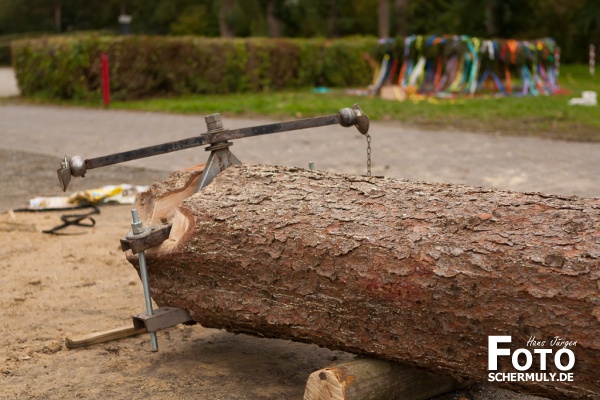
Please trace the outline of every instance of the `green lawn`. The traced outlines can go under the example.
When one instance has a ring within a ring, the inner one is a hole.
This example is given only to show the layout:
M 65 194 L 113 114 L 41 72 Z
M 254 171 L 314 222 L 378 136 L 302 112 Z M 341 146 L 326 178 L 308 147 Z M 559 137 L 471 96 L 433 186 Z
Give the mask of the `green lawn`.
M 570 94 L 555 96 L 496 97 L 480 95 L 473 98 L 463 98 L 451 100 L 425 99 L 421 101 L 410 101 L 400 102 L 367 97 L 346 95 L 343 90 L 334 90 L 323 94 L 311 92 L 310 88 L 292 92 L 251 93 L 224 95 L 200 95 L 121 102 L 113 102 L 110 108 L 181 113 L 207 114 L 219 112 L 226 116 L 266 116 L 279 119 L 285 119 L 330 114 L 356 103 L 360 104 L 364 112 L 374 120 L 395 121 L 431 129 L 451 129 L 513 135 L 530 135 L 571 140 L 600 141 L 600 107 L 568 106 L 568 100 L 573 97 L 580 97 L 583 90 L 593 90 L 600 94 L 600 78 L 590 78 L 587 66 L 581 65 L 561 67 L 560 84 Z

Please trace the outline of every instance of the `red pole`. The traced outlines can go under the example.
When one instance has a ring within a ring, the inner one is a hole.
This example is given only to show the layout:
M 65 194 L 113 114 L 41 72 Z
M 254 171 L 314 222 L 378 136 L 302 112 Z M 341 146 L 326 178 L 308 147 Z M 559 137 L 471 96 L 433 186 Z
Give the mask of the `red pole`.
M 108 58 L 105 53 L 101 53 L 102 75 L 102 86 L 103 102 L 105 107 L 109 107 L 110 103 L 110 88 L 109 71 Z

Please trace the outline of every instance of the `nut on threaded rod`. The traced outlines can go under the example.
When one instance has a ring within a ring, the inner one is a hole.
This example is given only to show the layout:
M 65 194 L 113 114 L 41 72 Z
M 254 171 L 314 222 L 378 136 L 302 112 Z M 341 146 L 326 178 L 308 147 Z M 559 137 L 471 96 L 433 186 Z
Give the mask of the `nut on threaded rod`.
M 214 132 L 223 130 L 223 125 L 221 115 L 218 113 L 214 114 L 212 114 L 205 117 L 205 120 L 207 127 L 208 132 Z
M 139 234 L 143 232 L 143 225 L 139 217 L 139 214 L 136 208 L 131 210 L 132 216 L 132 223 L 131 225 L 133 234 Z

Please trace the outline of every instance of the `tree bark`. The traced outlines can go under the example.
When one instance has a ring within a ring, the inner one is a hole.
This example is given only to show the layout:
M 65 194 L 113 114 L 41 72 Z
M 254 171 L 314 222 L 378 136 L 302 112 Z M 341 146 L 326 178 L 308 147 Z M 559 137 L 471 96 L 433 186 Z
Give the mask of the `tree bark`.
M 229 26 L 228 21 L 228 17 L 233 11 L 235 4 L 234 0 L 221 0 L 220 4 L 219 15 L 219 21 L 220 37 L 234 37 L 235 33 L 233 29 Z
M 275 0 L 267 0 L 267 10 L 266 15 L 267 13 L 268 32 L 270 37 L 282 37 L 282 22 L 277 16 L 275 12 Z
M 378 0 L 378 33 L 380 38 L 388 38 L 390 30 L 390 7 L 389 0 Z
M 498 36 L 498 29 L 496 16 L 497 14 L 497 4 L 495 0 L 489 0 L 485 2 L 484 16 L 484 20 L 486 32 L 487 37 L 494 38 Z
M 561 373 L 554 365 L 554 356 L 561 346 L 550 346 L 553 337 L 574 342 L 568 346 L 576 358 L 572 382 L 501 382 L 505 387 L 556 398 L 600 396 L 600 280 L 600 200 L 503 191 L 448 184 L 432 184 L 375 177 L 347 176 L 292 168 L 242 165 L 225 170 L 207 187 L 182 202 L 173 215 L 171 237 L 159 247 L 146 251 L 152 296 L 159 305 L 185 308 L 202 326 L 306 342 L 405 363 L 439 374 L 448 374 L 481 381 L 488 381 L 488 335 L 511 335 L 512 342 L 498 347 L 535 349 L 527 344 L 530 339 L 547 342 L 540 348 L 551 349 L 546 372 L 539 370 L 539 355 L 534 354 L 534 368 L 524 372 Z M 511 357 L 500 355 L 498 372 L 519 372 L 511 365 Z M 128 256 L 135 265 L 136 256 Z
M 327 24 L 327 36 L 330 38 L 340 37 L 340 33 L 338 27 L 338 20 L 339 16 L 338 7 L 336 0 L 330 0 L 326 2 L 328 8 L 326 26 Z
M 408 17 L 407 18 L 408 9 L 407 4 L 408 0 L 395 0 L 394 5 L 395 9 L 396 21 L 396 34 L 404 38 L 408 35 L 408 31 L 407 27 Z
M 54 2 L 54 21 L 56 32 L 62 32 L 62 5 L 60 0 Z

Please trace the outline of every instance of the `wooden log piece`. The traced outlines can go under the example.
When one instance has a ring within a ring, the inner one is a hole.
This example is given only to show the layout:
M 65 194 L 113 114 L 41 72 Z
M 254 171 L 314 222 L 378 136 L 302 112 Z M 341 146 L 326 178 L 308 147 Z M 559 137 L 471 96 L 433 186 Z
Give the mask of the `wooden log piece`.
M 160 305 L 184 308 L 203 326 L 270 337 L 291 339 L 410 364 L 438 374 L 448 374 L 481 381 L 488 381 L 488 335 L 511 335 L 511 343 L 499 347 L 534 350 L 529 340 L 547 341 L 541 348 L 552 350 L 545 373 L 559 373 L 553 358 L 561 347 L 548 344 L 555 336 L 577 344 L 568 346 L 576 358 L 572 381 L 522 381 L 497 383 L 508 388 L 556 398 L 588 398 L 600 395 L 600 298 L 599 294 L 600 200 L 503 191 L 448 184 L 432 184 L 376 177 L 349 176 L 291 168 L 247 165 L 228 168 L 209 186 L 185 200 L 175 212 L 170 239 L 147 253 L 152 298 Z M 499 356 L 499 372 L 517 372 L 508 356 Z M 534 367 L 526 372 L 540 372 L 540 360 L 536 353 Z M 134 265 L 138 257 L 128 257 Z
M 397 363 L 367 358 L 359 359 L 337 364 L 314 372 L 309 376 L 304 395 L 304 400 L 425 400 L 438 395 L 464 387 L 467 382 L 461 382 L 449 376 L 439 376 Z

